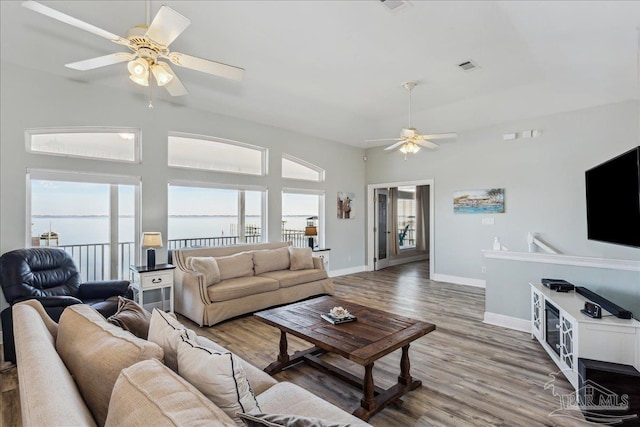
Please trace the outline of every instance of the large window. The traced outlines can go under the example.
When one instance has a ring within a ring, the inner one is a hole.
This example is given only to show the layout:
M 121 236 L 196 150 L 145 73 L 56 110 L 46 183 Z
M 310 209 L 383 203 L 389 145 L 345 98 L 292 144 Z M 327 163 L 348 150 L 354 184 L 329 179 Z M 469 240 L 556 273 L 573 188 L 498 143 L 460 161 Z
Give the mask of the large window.
M 266 149 L 248 144 L 217 138 L 174 133 L 170 133 L 168 140 L 168 162 L 169 166 L 226 172 L 254 175 L 266 175 Z
M 59 247 L 71 254 L 83 280 L 125 279 L 129 278 L 129 266 L 136 263 L 137 236 L 139 236 L 139 178 L 32 170 L 28 175 L 28 189 L 30 196 L 28 207 L 29 234 L 27 238 L 27 246 L 46 246 Z
M 292 189 L 283 189 L 282 198 L 282 222 L 281 237 L 283 241 L 292 241 L 294 246 L 301 247 L 309 246 L 309 239 L 311 238 L 313 242 L 313 246 L 322 246 L 324 242 L 324 193 L 319 191 Z M 308 232 L 313 230 L 314 227 L 317 235 L 309 235 Z
M 168 202 L 168 248 L 175 248 L 189 246 L 218 246 L 242 243 L 254 243 L 266 241 L 265 223 L 264 218 L 266 189 L 255 187 L 225 187 L 215 184 L 174 182 L 169 185 Z
M 320 182 L 324 181 L 324 170 L 319 167 L 305 161 L 284 153 L 282 156 L 282 177 L 287 178 Z
M 130 162 L 139 162 L 139 132 L 133 129 L 79 128 L 71 129 L 48 129 L 26 130 L 26 136 L 27 150 L 31 152 L 71 157 L 93 158 L 97 159 Z

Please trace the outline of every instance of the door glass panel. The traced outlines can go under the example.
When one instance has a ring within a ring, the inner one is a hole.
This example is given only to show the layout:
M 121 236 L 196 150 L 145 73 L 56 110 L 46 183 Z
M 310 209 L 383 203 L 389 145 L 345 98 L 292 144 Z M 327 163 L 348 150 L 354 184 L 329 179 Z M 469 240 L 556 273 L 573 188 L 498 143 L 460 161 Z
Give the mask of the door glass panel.
M 387 197 L 385 194 L 378 194 L 378 222 L 377 226 L 378 230 L 378 258 L 379 260 L 388 258 L 387 257 Z

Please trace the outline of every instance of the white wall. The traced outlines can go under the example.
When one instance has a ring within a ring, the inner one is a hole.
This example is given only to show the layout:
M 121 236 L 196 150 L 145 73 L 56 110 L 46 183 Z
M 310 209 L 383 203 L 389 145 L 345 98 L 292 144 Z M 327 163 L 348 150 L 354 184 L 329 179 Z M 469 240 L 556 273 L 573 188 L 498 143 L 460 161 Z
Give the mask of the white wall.
M 142 180 L 142 230 L 158 230 L 167 236 L 167 181 L 176 179 L 266 186 L 268 190 L 268 224 L 270 241 L 280 241 L 281 213 L 281 191 L 282 187 L 324 189 L 326 201 L 326 247 L 331 248 L 331 268 L 335 270 L 364 266 L 364 241 L 365 195 L 363 150 L 337 143 L 225 116 L 198 111 L 156 99 L 154 110 L 149 110 L 143 97 L 133 94 L 139 91 L 127 86 L 121 91 L 62 78 L 2 63 L 0 67 L 0 123 L 0 252 L 25 247 L 26 230 L 26 191 L 25 176 L 27 168 L 81 171 L 139 176 Z M 25 151 L 24 130 L 30 127 L 112 126 L 140 128 L 142 137 L 142 164 L 129 164 L 31 154 Z M 268 177 L 254 177 L 231 174 L 167 168 L 167 131 L 176 131 L 227 138 L 269 148 Z M 281 155 L 285 152 L 326 169 L 326 183 L 311 183 L 281 179 Z M 355 192 L 354 208 L 355 220 L 337 220 L 335 202 L 338 191 Z M 158 262 L 166 262 L 166 250 L 158 251 Z M 1 297 L 0 305 L 3 309 L 7 302 Z
M 504 267 L 506 261 L 487 263 L 481 249 L 491 249 L 493 237 L 498 236 L 504 246 L 515 251 L 527 251 L 526 237 L 529 230 L 565 254 L 618 259 L 640 260 L 640 249 L 587 240 L 584 171 L 640 144 L 638 103 L 631 101 L 606 106 L 520 121 L 459 134 L 455 141 L 441 143 L 438 150 L 424 149 L 405 161 L 399 152 L 388 153 L 379 148 L 367 150 L 366 184 L 433 179 L 435 196 L 435 274 L 470 279 L 486 280 L 487 293 L 486 308 L 489 312 L 528 319 L 529 280 L 537 280 L 551 273 L 564 275 L 567 280 L 572 281 L 572 271 L 536 270 Z M 638 307 L 640 316 L 640 272 L 613 278 L 608 276 L 611 270 L 590 269 L 592 280 L 588 283 L 584 281 L 584 274 L 575 275 L 576 282 L 601 292 L 621 305 Z M 452 195 L 454 191 L 504 187 L 506 213 L 487 215 L 453 214 Z M 503 141 L 502 134 L 538 128 L 544 133 L 538 138 Z M 494 218 L 495 225 L 482 225 L 481 220 L 486 217 Z M 482 273 L 482 267 L 487 267 L 487 273 Z

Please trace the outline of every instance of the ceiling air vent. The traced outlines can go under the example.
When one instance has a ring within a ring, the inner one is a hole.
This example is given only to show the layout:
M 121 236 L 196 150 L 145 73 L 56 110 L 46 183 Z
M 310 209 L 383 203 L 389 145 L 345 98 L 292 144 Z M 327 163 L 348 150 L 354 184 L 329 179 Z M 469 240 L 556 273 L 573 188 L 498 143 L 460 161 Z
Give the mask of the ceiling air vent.
M 407 1 L 403 0 L 379 0 L 382 5 L 388 10 L 392 12 L 395 12 L 406 7 L 410 5 L 411 4 Z
M 459 64 L 457 65 L 464 71 L 471 71 L 476 69 L 480 67 L 475 63 L 473 61 L 469 60 L 470 61 L 466 61 Z

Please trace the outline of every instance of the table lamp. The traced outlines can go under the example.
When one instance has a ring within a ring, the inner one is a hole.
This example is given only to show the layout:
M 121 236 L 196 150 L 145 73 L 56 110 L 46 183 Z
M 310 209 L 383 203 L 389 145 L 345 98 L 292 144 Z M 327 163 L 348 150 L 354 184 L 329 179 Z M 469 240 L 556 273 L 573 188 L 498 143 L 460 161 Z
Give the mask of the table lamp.
M 309 248 L 310 246 L 313 250 L 314 244 L 314 239 L 316 235 L 317 237 L 317 227 L 313 226 L 306 226 L 305 229 L 305 234 L 308 238 Z
M 150 269 L 155 267 L 155 248 L 160 248 L 163 246 L 161 232 L 144 232 L 142 236 L 142 240 L 141 245 L 143 248 L 147 248 L 147 268 Z

